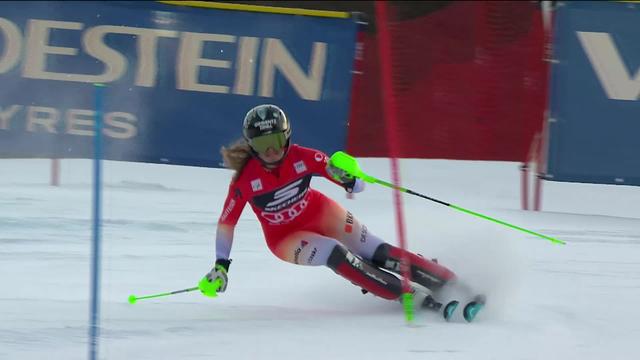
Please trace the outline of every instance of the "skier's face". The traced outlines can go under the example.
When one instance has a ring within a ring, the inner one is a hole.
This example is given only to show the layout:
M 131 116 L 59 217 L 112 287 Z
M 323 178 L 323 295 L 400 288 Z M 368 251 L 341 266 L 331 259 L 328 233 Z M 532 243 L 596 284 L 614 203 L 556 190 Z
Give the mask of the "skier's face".
M 265 164 L 277 164 L 284 157 L 287 143 L 287 136 L 282 132 L 279 132 L 256 137 L 250 140 L 250 145 L 260 158 Z
M 262 161 L 263 161 L 268 164 L 272 163 L 276 163 L 280 161 L 284 156 L 285 151 L 284 147 L 279 148 L 269 147 L 263 152 L 258 153 L 258 155 Z

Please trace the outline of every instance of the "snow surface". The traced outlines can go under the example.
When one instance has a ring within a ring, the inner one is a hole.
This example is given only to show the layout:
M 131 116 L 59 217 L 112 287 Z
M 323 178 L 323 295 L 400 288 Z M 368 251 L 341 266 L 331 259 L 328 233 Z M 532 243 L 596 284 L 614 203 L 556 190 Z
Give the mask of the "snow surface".
M 143 295 L 192 287 L 209 268 L 214 256 L 215 224 L 221 210 L 231 172 L 227 170 L 113 162 L 104 162 L 104 207 L 100 359 L 397 359 L 594 359 L 637 359 L 640 326 L 640 189 L 636 187 L 545 182 L 542 213 L 520 211 L 519 176 L 516 163 L 428 160 L 403 160 L 402 167 L 403 184 L 415 191 L 567 241 L 563 247 L 413 196 L 404 195 L 410 249 L 437 259 L 488 295 L 488 305 L 473 324 L 443 322 L 435 313 L 419 312 L 415 326 L 406 326 L 400 304 L 361 294 L 357 288 L 324 267 L 305 267 L 285 263 L 272 256 L 264 243 L 257 220 L 247 206 L 237 227 L 228 291 L 214 300 L 195 292 L 127 304 L 129 294 Z M 62 186 L 48 186 L 49 160 L 0 160 L 0 360 L 87 359 L 91 233 L 91 162 L 87 160 L 62 160 Z M 395 243 L 395 223 L 391 193 L 387 188 L 371 185 L 353 201 L 346 198 L 342 190 L 324 179 L 315 179 L 312 185 L 342 203 L 375 233 Z M 362 159 L 361 166 L 372 175 L 389 180 L 388 160 Z

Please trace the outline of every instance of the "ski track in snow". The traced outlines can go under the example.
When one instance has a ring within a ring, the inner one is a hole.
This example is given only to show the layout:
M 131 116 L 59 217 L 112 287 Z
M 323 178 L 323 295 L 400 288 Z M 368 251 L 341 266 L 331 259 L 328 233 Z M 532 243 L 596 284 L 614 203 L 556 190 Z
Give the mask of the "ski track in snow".
M 416 197 L 404 196 L 410 248 L 451 267 L 461 278 L 488 295 L 488 305 L 473 324 L 443 322 L 436 313 L 418 312 L 414 326 L 405 325 L 400 305 L 366 295 L 325 268 L 300 267 L 282 262 L 269 253 L 252 212 L 247 207 L 236 229 L 228 291 L 214 300 L 192 293 L 127 304 L 126 297 L 193 287 L 210 266 L 214 255 L 215 222 L 220 213 L 230 174 L 227 170 L 105 162 L 100 359 L 359 359 L 524 359 L 636 359 L 640 327 L 640 311 L 636 307 L 640 291 L 640 189 L 632 187 L 544 182 L 543 213 L 519 211 L 519 173 L 515 163 L 426 160 L 403 160 L 403 186 L 568 242 L 564 247 L 462 214 Z M 87 359 L 91 228 L 91 162 L 83 160 L 62 160 L 62 187 L 47 186 L 49 163 L 45 160 L 0 160 L 0 319 L 0 360 Z M 347 200 L 342 190 L 322 179 L 314 179 L 312 185 L 342 203 L 374 232 L 394 243 L 395 223 L 389 190 L 371 185 L 354 200 Z M 362 165 L 370 174 L 389 179 L 386 160 L 362 159 Z

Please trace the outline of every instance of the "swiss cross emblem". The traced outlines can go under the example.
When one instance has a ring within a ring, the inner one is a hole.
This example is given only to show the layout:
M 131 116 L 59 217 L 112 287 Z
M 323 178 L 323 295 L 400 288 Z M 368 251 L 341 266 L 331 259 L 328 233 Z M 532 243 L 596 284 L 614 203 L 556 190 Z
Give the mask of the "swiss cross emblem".
M 251 185 L 252 189 L 254 192 L 262 190 L 263 188 L 262 184 L 260 179 L 256 179 L 251 181 Z
M 300 174 L 306 171 L 307 169 L 305 164 L 303 161 L 299 161 L 295 163 L 294 162 L 294 167 L 297 174 Z

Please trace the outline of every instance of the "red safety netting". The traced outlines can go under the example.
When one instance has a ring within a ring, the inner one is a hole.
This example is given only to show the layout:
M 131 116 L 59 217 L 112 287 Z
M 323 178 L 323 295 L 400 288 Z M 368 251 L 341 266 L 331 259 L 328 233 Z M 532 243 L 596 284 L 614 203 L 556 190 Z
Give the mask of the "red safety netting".
M 533 135 L 541 129 L 547 92 L 547 74 L 544 59 L 544 34 L 541 13 L 535 2 L 498 2 L 454 2 L 424 16 L 404 20 L 392 17 L 390 25 L 393 83 L 397 114 L 396 127 L 388 130 L 396 132 L 398 141 L 398 156 L 405 158 L 431 158 L 519 161 L 525 160 Z M 363 74 L 355 77 L 347 148 L 350 153 L 362 157 L 387 157 L 388 153 L 382 106 L 380 72 L 376 35 L 372 33 L 364 33 L 361 37 L 364 47 L 363 60 L 359 67 Z

